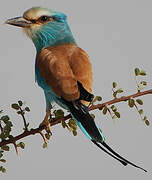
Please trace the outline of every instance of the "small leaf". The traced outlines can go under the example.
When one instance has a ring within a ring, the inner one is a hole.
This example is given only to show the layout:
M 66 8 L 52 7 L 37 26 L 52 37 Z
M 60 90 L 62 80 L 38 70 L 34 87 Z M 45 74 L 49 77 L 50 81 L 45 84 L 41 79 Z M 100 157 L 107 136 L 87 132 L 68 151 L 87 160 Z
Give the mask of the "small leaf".
M 116 119 L 118 117 L 115 115 L 111 117 L 113 118 L 111 119 Z
M 16 110 L 19 110 L 19 105 L 15 103 L 11 105 L 12 108 Z
M 6 163 L 6 160 L 4 159 L 0 159 L 1 162 Z
M 113 105 L 112 104 L 111 108 L 113 112 L 117 111 L 117 108 Z
M 30 112 L 30 108 L 29 107 L 25 107 L 25 111 Z
M 94 114 L 90 114 L 93 119 L 95 119 L 95 115 Z
M 108 109 L 107 106 L 104 106 L 103 111 L 102 111 L 104 115 L 106 114 Z
M 145 120 L 145 123 L 148 127 L 150 124 L 151 123 L 147 120 Z
M 3 151 L 0 150 L 0 157 L 1 159 L 3 155 Z
M 113 97 L 115 97 L 116 99 L 117 91 L 116 91 L 114 92 L 113 93 Z
M 139 68 L 135 68 L 134 72 L 135 70 L 135 74 L 136 76 L 140 75 L 140 71 Z
M 19 143 L 21 148 L 24 149 L 25 148 L 25 144 L 22 142 Z
M 61 121 L 63 122 L 61 123 L 63 128 L 67 127 L 66 126 L 66 122 L 65 121 Z
M 145 122 L 147 119 L 147 117 L 145 115 L 143 119 Z
M 6 173 L 6 169 L 3 167 L 1 171 L 4 173 Z
M 142 81 L 139 83 L 145 86 L 147 85 L 147 82 L 146 81 Z
M 112 83 L 113 88 L 116 88 L 117 87 L 117 83 L 115 82 Z
M 8 121 L 10 119 L 8 115 L 4 115 L 6 116 L 2 116 L 1 119 L 1 120 L 6 121 Z
M 139 112 L 139 114 L 143 114 L 143 109 L 141 109 L 137 112 Z
M 61 109 L 59 109 L 54 112 L 56 118 L 64 117 L 64 111 Z
M 8 117 L 10 116 L 5 115 L 7 116 L 2 116 L 1 119 L 5 124 L 7 124 L 10 118 Z
M 77 136 L 77 131 L 73 130 L 72 132 L 74 136 Z
M 120 113 L 116 111 L 116 112 L 113 113 L 118 117 L 116 118 L 120 118 Z
M 143 101 L 140 99 L 136 99 L 136 101 L 139 105 L 143 105 Z
M 43 144 L 43 148 L 47 148 L 47 143 L 45 141 Z
M 9 151 L 9 146 L 5 145 L 1 147 L 2 150 Z
M 118 93 L 122 93 L 123 91 L 122 87 L 121 89 L 120 87 L 117 91 Z
M 146 76 L 146 72 L 143 70 L 141 70 L 140 73 L 141 76 Z
M 121 96 L 121 98 L 126 98 L 126 96 Z
M 22 112 L 21 111 L 17 111 L 18 114 L 22 114 Z
M 19 99 L 18 103 L 21 107 L 23 104 L 24 103 L 20 100 Z
M 143 85 L 141 84 L 139 84 L 137 90 L 139 91 L 143 89 Z
M 98 101 L 102 101 L 102 97 L 100 96 L 96 96 L 96 100 Z
M 51 135 L 47 133 L 46 135 L 45 133 L 45 137 L 49 140 L 51 136 Z
M 128 102 L 129 107 L 132 107 L 130 108 L 134 107 L 134 99 L 129 99 Z

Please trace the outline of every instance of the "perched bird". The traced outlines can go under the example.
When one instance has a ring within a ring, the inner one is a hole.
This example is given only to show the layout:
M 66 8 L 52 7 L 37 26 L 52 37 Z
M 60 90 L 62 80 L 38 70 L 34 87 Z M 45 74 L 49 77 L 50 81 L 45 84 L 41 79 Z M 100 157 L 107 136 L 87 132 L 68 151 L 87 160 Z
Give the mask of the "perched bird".
M 92 89 L 92 69 L 89 57 L 85 51 L 78 47 L 78 46 L 67 23 L 67 18 L 65 14 L 45 8 L 37 7 L 33 7 L 25 12 L 22 17 L 18 17 L 9 19 L 4 23 L 16 26 L 22 27 L 25 32 L 27 36 L 31 38 L 36 48 L 37 53 L 36 57 L 35 66 L 35 72 L 36 80 L 38 84 L 44 91 L 46 102 L 46 115 L 44 123 L 47 123 L 47 119 L 49 115 L 51 104 L 54 100 L 58 104 L 65 109 L 69 110 L 72 116 L 80 128 L 87 137 L 96 145 L 102 150 L 107 153 L 111 156 L 119 161 L 125 166 L 129 164 L 146 172 L 146 170 L 132 163 L 121 156 L 109 147 L 106 143 L 103 135 L 97 126 L 94 120 L 89 113 L 87 105 L 91 102 L 93 98 Z

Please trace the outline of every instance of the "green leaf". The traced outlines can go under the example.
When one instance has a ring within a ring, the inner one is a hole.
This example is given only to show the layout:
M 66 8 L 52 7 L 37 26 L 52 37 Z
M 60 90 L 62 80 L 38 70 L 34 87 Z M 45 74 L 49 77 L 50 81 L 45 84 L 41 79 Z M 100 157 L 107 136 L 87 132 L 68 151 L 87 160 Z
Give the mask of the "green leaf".
M 139 83 L 145 86 L 147 85 L 147 82 L 146 81 L 142 81 Z
M 1 119 L 1 120 L 6 121 L 8 121 L 10 119 L 8 115 L 4 115 L 6 116 L 2 116 Z
M 46 135 L 45 133 L 45 137 L 49 140 L 51 136 L 51 135 L 47 133 Z
M 61 121 L 63 122 L 61 123 L 63 128 L 67 127 L 66 126 L 66 122 L 65 121 Z
M 95 119 L 95 115 L 94 114 L 90 114 L 93 119 Z
M 116 112 L 117 110 L 117 108 L 113 105 L 112 104 L 111 108 L 113 112 Z
M 30 108 L 29 107 L 25 107 L 25 111 L 30 112 Z
M 71 118 L 70 121 L 69 119 L 70 124 L 75 126 L 76 124 L 75 120 Z
M 9 151 L 9 146 L 5 145 L 0 148 L 5 151 Z
M 96 100 L 98 101 L 102 101 L 102 97 L 100 96 L 96 96 Z
M 140 99 L 136 99 L 136 101 L 139 105 L 143 105 L 143 101 Z
M 74 136 L 77 136 L 77 131 L 73 130 L 72 132 Z
M 9 120 L 10 119 L 8 115 L 4 115 L 6 116 L 2 116 L 1 119 L 5 124 L 7 124 Z
M 118 117 L 115 115 L 111 117 L 113 118 L 111 119 L 116 119 Z
M 6 163 L 6 160 L 4 159 L 0 159 L 1 162 Z
M 21 111 L 17 111 L 17 114 L 22 114 L 22 112 Z
M 43 144 L 43 148 L 47 148 L 47 143 L 45 141 Z
M 6 170 L 3 166 L 1 171 L 4 173 L 6 173 Z
M 121 89 L 120 87 L 117 91 L 118 93 L 122 93 L 123 91 L 122 87 Z
M 21 142 L 19 144 L 22 149 L 25 149 L 25 143 Z
M 136 76 L 140 75 L 140 71 L 139 68 L 135 68 L 134 72 L 135 70 L 135 74 Z
M 103 111 L 102 111 L 104 115 L 106 114 L 108 109 L 107 106 L 104 106 Z
M 0 150 L 0 159 L 3 155 L 3 152 L 5 151 Z
M 128 102 L 129 107 L 132 107 L 130 108 L 134 107 L 134 99 L 129 99 Z
M 141 70 L 140 73 L 141 76 L 146 76 L 146 72 L 143 70 Z
M 11 105 L 12 108 L 16 110 L 20 110 L 18 109 L 20 108 L 18 104 L 15 103 Z
M 117 91 L 113 92 L 113 97 L 116 97 L 117 93 Z
M 120 113 L 116 111 L 116 112 L 113 113 L 118 117 L 116 118 L 120 118 Z
M 23 104 L 24 103 L 20 100 L 19 99 L 18 103 L 21 107 Z
M 117 87 L 117 83 L 115 82 L 112 83 L 113 88 L 116 88 Z
M 145 120 L 145 123 L 148 127 L 150 124 L 151 123 L 147 120 Z
M 143 109 L 141 109 L 137 112 L 139 112 L 139 114 L 143 114 Z
M 145 122 L 147 119 L 147 117 L 145 115 L 143 119 Z
M 64 117 L 64 111 L 61 109 L 57 109 L 59 110 L 54 111 L 55 117 L 57 118 Z

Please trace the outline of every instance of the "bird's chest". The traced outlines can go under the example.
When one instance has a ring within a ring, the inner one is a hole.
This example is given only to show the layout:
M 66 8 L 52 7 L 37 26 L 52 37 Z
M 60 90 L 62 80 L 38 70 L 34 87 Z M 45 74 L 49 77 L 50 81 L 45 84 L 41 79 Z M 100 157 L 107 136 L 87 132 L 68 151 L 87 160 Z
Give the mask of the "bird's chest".
M 51 88 L 51 87 L 47 85 L 46 81 L 41 75 L 39 70 L 37 66 L 35 66 L 35 80 L 41 88 L 45 91 L 50 93 L 55 96 L 57 96 L 55 94 Z
M 38 67 L 35 66 L 35 80 L 38 84 L 44 91 L 46 99 L 46 103 L 49 104 L 53 102 L 54 101 L 62 107 L 62 108 L 67 109 L 66 105 L 63 104 L 61 100 L 60 102 L 60 97 L 55 94 L 53 90 L 52 90 L 50 86 L 48 86 L 45 80 L 41 75 L 39 70 Z

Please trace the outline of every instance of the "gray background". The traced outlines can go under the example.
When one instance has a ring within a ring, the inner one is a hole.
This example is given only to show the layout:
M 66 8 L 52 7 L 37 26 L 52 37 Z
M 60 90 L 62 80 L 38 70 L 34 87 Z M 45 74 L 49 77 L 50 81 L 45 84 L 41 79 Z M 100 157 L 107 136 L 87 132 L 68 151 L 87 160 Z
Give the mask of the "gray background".
M 91 1 L 51 0 L 32 0 L 28 1 L 24 0 L 2 0 L 0 7 L 0 27 L 1 31 L 0 44 L 0 81 L 1 85 L 0 92 L 0 108 L 9 112 L 15 126 L 15 134 L 19 133 L 23 123 L 9 107 L 11 103 L 15 102 L 19 99 L 24 100 L 31 108 L 31 112 L 26 117 L 32 127 L 37 127 L 44 117 L 45 111 L 45 103 L 42 91 L 34 82 L 34 69 L 35 49 L 32 43 L 23 33 L 21 29 L 2 24 L 8 18 L 22 15 L 24 11 L 33 6 L 41 6 L 50 8 L 64 12 L 68 15 L 68 19 L 70 26 L 79 46 L 87 51 L 91 58 L 94 74 L 94 93 L 103 97 L 104 101 L 112 99 L 111 92 L 112 82 L 116 81 L 125 91 L 124 95 L 130 94 L 136 92 L 136 88 L 133 71 L 136 66 L 146 70 L 148 75 L 145 79 L 147 80 L 151 89 L 152 71 L 152 0 L 95 0 Z M 4 180 L 15 179 L 68 179 L 133 179 L 144 180 L 151 179 L 152 166 L 151 165 L 151 155 L 152 147 L 151 143 L 152 131 L 152 127 L 146 127 L 139 117 L 135 109 L 129 109 L 126 103 L 120 103 L 118 107 L 121 113 L 121 119 L 113 121 L 109 115 L 103 116 L 100 112 L 96 111 L 96 120 L 103 131 L 107 141 L 113 148 L 130 160 L 147 169 L 150 173 L 145 173 L 131 166 L 124 167 L 116 161 L 101 151 L 91 143 L 87 139 L 79 130 L 78 137 L 73 137 L 70 133 L 59 125 L 52 128 L 53 136 L 47 149 L 42 149 L 42 138 L 38 135 L 25 138 L 26 147 L 24 151 L 20 150 L 19 156 L 16 156 L 13 146 L 6 157 L 8 161 L 6 166 L 8 170 L 7 174 L 2 174 L 0 178 Z M 152 125 L 151 96 L 148 95 L 143 98 L 145 112 Z

